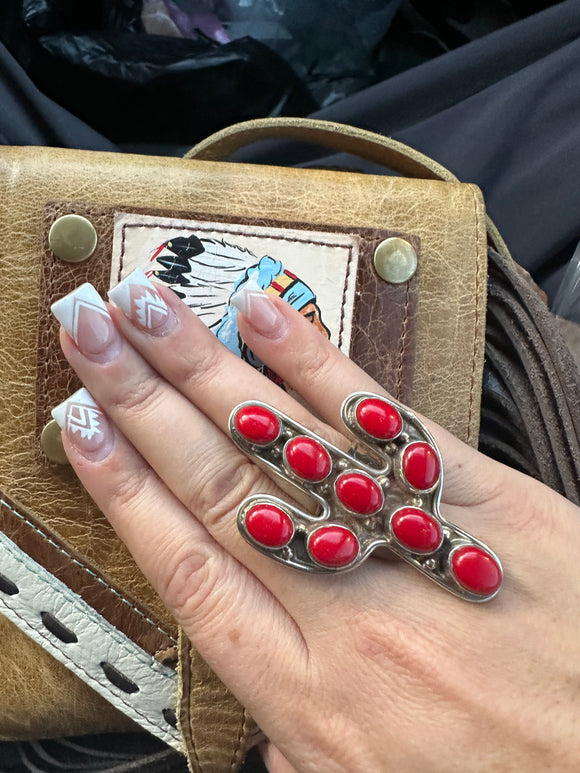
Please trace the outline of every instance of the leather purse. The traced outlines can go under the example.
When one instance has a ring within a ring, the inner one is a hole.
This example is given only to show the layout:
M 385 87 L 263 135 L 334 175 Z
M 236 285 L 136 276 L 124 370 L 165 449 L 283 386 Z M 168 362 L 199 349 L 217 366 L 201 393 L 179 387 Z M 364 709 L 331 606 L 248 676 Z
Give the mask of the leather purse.
M 185 753 L 192 771 L 235 771 L 260 732 L 244 709 L 195 652 L 63 458 L 49 411 L 80 386 L 59 350 L 57 324 L 48 311 L 52 302 L 87 280 L 103 294 L 139 265 L 173 287 L 228 345 L 252 362 L 241 341 L 226 335 L 229 291 L 218 293 L 222 267 L 270 271 L 270 287 L 320 323 L 321 331 L 401 401 L 434 420 L 474 447 L 480 442 L 480 411 L 483 382 L 482 450 L 543 480 L 578 502 L 578 382 L 576 368 L 534 283 L 517 268 L 493 224 L 486 217 L 482 194 L 475 185 L 461 183 L 436 162 L 393 140 L 351 127 L 307 119 L 262 119 L 228 128 L 195 147 L 185 160 L 32 147 L 0 149 L 1 315 L 4 333 L 0 350 L 0 597 L 1 739 L 26 739 L 143 728 Z M 378 176 L 339 171 L 285 168 L 227 163 L 227 155 L 248 142 L 275 136 L 315 142 L 379 162 L 405 176 Z

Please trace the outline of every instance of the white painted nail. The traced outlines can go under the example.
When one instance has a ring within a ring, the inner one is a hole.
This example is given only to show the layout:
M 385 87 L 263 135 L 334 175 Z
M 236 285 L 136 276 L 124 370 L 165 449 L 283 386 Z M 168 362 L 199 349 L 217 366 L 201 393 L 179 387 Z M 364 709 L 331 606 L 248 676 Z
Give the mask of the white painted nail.
M 246 282 L 241 289 L 234 293 L 230 298 L 230 303 L 244 315 L 249 316 L 250 312 L 250 307 L 251 301 L 250 296 L 253 294 L 266 295 L 265 291 L 260 287 L 254 279 L 250 278 Z
M 109 422 L 104 414 L 87 389 L 83 387 L 51 411 L 52 416 L 61 428 L 80 451 L 94 459 L 102 459 L 108 454 L 112 445 L 112 434 Z
M 118 337 L 117 333 L 104 301 L 94 287 L 89 283 L 84 283 L 66 296 L 52 304 L 51 311 L 75 342 L 81 351 L 89 356 L 94 355 L 101 355 Z
M 158 292 L 154 285 L 139 267 L 128 276 L 108 293 L 110 300 L 124 312 L 125 316 L 146 330 L 157 330 L 171 318 L 167 305 Z
M 249 279 L 239 291 L 231 296 L 230 303 L 248 319 L 255 330 L 262 335 L 274 339 L 283 337 L 289 327 L 286 319 L 280 312 L 270 297 L 253 279 Z

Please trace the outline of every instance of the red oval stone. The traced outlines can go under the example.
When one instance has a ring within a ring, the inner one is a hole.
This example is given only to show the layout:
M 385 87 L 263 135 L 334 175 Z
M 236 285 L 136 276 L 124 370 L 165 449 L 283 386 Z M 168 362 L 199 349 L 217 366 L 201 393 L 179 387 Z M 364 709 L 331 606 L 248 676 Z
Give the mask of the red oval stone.
M 404 476 L 411 486 L 419 490 L 426 490 L 432 488 L 439 478 L 440 474 L 440 464 L 436 451 L 431 445 L 425 442 L 415 442 L 407 446 L 403 452 L 402 463 L 402 468 Z
M 452 556 L 452 570 L 457 581 L 465 589 L 479 595 L 489 595 L 497 591 L 501 584 L 502 580 L 501 568 L 493 557 L 481 548 L 474 546 L 466 546 L 456 550 Z
M 363 400 L 357 405 L 355 413 L 358 424 L 362 429 L 370 435 L 380 440 L 386 440 L 395 438 L 400 434 L 403 424 L 402 418 L 398 411 L 391 405 L 383 400 L 375 398 L 368 398 Z
M 381 488 L 376 482 L 366 475 L 360 473 L 348 472 L 338 476 L 335 482 L 335 488 L 337 496 L 340 501 L 346 508 L 355 513 L 363 515 L 370 515 L 379 511 L 383 504 L 383 494 Z
M 342 567 L 352 563 L 359 553 L 359 542 L 354 533 L 345 527 L 334 525 L 320 527 L 311 533 L 308 542 L 308 550 L 312 558 L 321 565 L 332 567 Z
M 275 505 L 269 504 L 259 504 L 250 508 L 246 515 L 245 523 L 248 533 L 258 542 L 268 548 L 280 548 L 288 544 L 293 535 L 294 529 L 292 521 L 287 513 Z
M 237 430 L 248 442 L 259 445 L 265 445 L 274 441 L 278 436 L 280 432 L 280 424 L 273 412 L 259 405 L 249 405 L 239 409 L 235 416 L 234 423 Z
M 434 518 L 421 509 L 413 507 L 404 507 L 395 512 L 391 520 L 391 528 L 395 537 L 400 544 L 414 552 L 425 553 L 430 553 L 437 549 L 441 543 L 442 533 L 439 525 Z
M 299 436 L 289 441 L 286 445 L 284 451 L 286 461 L 291 470 L 299 477 L 305 480 L 315 482 L 323 480 L 330 473 L 331 465 L 331 460 L 328 453 L 321 443 L 309 437 Z

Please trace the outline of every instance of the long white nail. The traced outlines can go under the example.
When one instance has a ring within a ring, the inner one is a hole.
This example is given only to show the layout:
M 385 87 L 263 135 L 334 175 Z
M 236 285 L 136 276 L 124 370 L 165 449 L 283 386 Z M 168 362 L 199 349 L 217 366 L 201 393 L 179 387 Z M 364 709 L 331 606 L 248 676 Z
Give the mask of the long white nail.
M 234 293 L 230 298 L 230 304 L 234 306 L 239 311 L 246 316 L 250 316 L 251 298 L 252 294 L 260 296 L 261 295 L 267 295 L 252 277 L 246 282 L 241 289 Z
M 83 387 L 51 411 L 52 416 L 61 428 L 80 451 L 94 460 L 104 458 L 109 453 L 113 439 L 110 423 L 87 389 Z
M 150 331 L 158 331 L 162 326 L 167 333 L 166 324 L 170 319 L 170 314 L 167 305 L 158 292 L 154 285 L 139 267 L 128 276 L 108 293 L 110 300 L 123 311 L 126 317 L 143 328 Z
M 282 338 L 288 328 L 288 323 L 286 319 L 280 312 L 270 297 L 253 279 L 249 279 L 241 289 L 230 297 L 230 303 L 248 319 L 255 330 L 263 336 L 271 338 Z
M 119 339 L 118 334 L 103 300 L 93 286 L 89 283 L 84 283 L 66 296 L 52 304 L 51 311 L 75 342 L 81 351 L 88 356 L 102 355 Z

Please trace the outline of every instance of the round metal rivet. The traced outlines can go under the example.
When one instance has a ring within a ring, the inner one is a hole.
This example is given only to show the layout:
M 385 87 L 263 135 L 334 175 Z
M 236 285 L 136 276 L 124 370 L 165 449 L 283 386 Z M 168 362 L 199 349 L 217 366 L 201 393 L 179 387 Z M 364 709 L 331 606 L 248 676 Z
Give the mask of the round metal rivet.
M 61 429 L 55 420 L 51 420 L 46 425 L 41 433 L 40 444 L 42 451 L 47 458 L 51 461 L 58 464 L 64 465 L 69 463 L 63 447 L 61 435 Z
M 417 255 L 412 245 L 407 241 L 399 237 L 391 237 L 381 242 L 374 251 L 374 266 L 379 276 L 387 282 L 396 284 L 406 282 L 415 274 L 417 267 Z
M 69 214 L 58 218 L 52 225 L 49 232 L 49 246 L 53 253 L 60 259 L 67 262 L 79 262 L 91 257 L 97 245 L 97 233 L 92 223 L 87 219 L 79 215 Z

